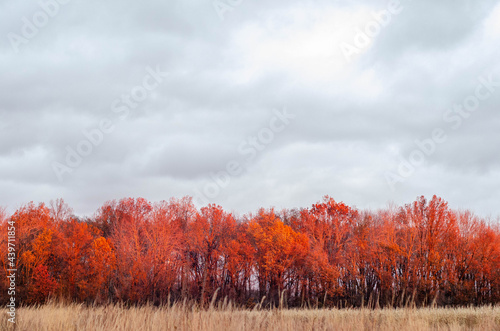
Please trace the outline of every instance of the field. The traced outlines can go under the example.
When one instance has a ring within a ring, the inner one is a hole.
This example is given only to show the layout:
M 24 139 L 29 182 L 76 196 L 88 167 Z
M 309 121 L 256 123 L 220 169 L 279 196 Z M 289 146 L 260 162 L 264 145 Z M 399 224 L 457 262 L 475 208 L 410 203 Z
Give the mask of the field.
M 500 330 L 500 307 L 491 307 L 448 309 L 436 308 L 412 309 L 408 308 L 371 310 L 367 309 L 299 310 L 240 310 L 228 306 L 215 309 L 202 310 L 195 307 L 188 308 L 181 305 L 160 308 L 149 306 L 133 308 L 125 308 L 117 305 L 89 307 L 78 304 L 49 304 L 36 307 L 22 307 L 17 310 L 17 319 L 16 330 L 30 330 L 45 331 L 60 330 L 64 331 L 77 330 L 109 331 L 116 330 L 221 330 L 225 331 L 236 330 L 365 330 Z M 4 310 L 0 324 L 0 330 L 14 330 L 13 325 L 8 322 Z

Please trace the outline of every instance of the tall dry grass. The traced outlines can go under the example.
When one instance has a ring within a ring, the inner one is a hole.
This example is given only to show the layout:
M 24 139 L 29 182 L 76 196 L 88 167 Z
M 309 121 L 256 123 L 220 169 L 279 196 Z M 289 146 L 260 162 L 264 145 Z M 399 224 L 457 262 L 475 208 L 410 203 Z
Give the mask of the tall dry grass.
M 452 309 L 430 308 L 417 309 L 409 308 L 371 310 L 367 309 L 281 310 L 245 310 L 234 308 L 229 303 L 207 309 L 181 304 L 165 307 L 144 306 L 127 308 L 120 305 L 114 305 L 90 307 L 80 304 L 52 303 L 36 307 L 22 307 L 17 310 L 16 330 L 37 331 L 48 331 L 59 330 L 63 331 L 78 330 L 106 331 L 119 330 L 205 330 L 209 331 L 250 330 L 390 330 L 500 330 L 500 307 L 464 308 Z M 14 330 L 14 326 L 8 322 L 4 308 L 0 324 L 0 330 Z

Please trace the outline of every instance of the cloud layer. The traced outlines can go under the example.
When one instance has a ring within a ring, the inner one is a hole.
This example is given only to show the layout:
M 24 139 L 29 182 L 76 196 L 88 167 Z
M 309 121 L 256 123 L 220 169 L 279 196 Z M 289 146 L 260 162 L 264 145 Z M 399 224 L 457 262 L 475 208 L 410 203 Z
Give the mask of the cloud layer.
M 382 1 L 311 1 L 232 1 L 151 1 L 147 3 L 116 1 L 43 0 L 39 3 L 3 2 L 0 6 L 0 155 L 0 203 L 12 211 L 27 201 L 43 201 L 63 197 L 80 214 L 91 214 L 106 200 L 135 195 L 156 200 L 193 194 L 198 202 L 213 202 L 242 213 L 264 206 L 289 207 L 308 206 L 326 194 L 360 208 L 383 208 L 388 202 L 405 203 L 420 195 L 440 195 L 455 208 L 469 208 L 482 215 L 499 215 L 500 179 L 499 133 L 500 71 L 498 42 L 500 38 L 500 6 L 497 1 L 405 1 L 389 3 Z M 427 141 L 438 127 L 448 138 L 427 154 L 416 142 Z M 479 85 L 484 96 L 473 110 L 459 113 L 454 106 L 472 102 Z M 273 118 L 285 109 L 294 118 L 273 126 Z M 68 153 L 79 152 L 81 159 L 77 166 L 68 165 Z M 231 175 L 227 168 L 232 161 L 241 168 L 237 175 Z M 414 167 L 409 175 L 400 171 L 405 162 Z M 459 115 L 461 119 L 459 128 L 450 118 Z M 357 50 L 347 57 L 345 45 Z M 103 119 L 109 132 L 100 130 Z

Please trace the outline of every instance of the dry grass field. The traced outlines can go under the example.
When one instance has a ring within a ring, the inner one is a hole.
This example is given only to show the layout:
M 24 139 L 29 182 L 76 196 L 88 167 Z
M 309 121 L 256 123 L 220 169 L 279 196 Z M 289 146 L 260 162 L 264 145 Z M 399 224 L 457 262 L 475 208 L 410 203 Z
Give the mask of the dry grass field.
M 371 310 L 367 309 L 299 310 L 240 310 L 228 306 L 215 309 L 202 310 L 195 307 L 188 308 L 181 305 L 160 308 L 149 306 L 126 308 L 117 305 L 89 307 L 76 304 L 49 304 L 37 307 L 22 307 L 17 310 L 17 321 L 15 330 L 30 331 L 51 331 L 90 330 L 94 331 L 131 330 L 135 331 L 148 330 L 202 330 L 206 331 L 217 330 L 227 331 L 234 330 L 384 330 L 500 330 L 500 307 L 463 308 L 459 309 L 412 309 L 408 308 Z M 4 309 L 0 326 L 0 330 L 14 330 L 12 323 L 8 323 Z

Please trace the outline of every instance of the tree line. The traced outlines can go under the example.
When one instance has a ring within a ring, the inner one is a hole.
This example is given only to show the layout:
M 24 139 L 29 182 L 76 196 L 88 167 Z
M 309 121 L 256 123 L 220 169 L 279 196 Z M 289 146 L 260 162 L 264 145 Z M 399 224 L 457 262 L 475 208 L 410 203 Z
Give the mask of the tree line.
M 14 224 L 16 233 L 16 301 L 25 304 L 42 303 L 51 298 L 91 303 L 122 302 L 128 304 L 152 303 L 157 305 L 186 300 L 206 305 L 213 300 L 229 300 L 242 306 L 252 307 L 258 304 L 275 306 L 281 303 L 291 307 L 340 307 L 425 305 L 453 306 L 495 304 L 500 303 L 500 227 L 467 211 L 452 211 L 443 199 L 435 196 L 431 200 L 421 197 L 407 205 L 374 211 L 361 211 L 328 197 L 308 208 L 283 210 L 261 209 L 254 214 L 237 217 L 213 204 L 197 210 L 190 197 L 153 203 L 141 198 L 106 202 L 91 218 L 77 218 L 61 198 L 49 205 L 28 203 L 11 215 L 0 214 L 1 239 L 0 298 L 6 302 L 9 285 L 8 228 Z

